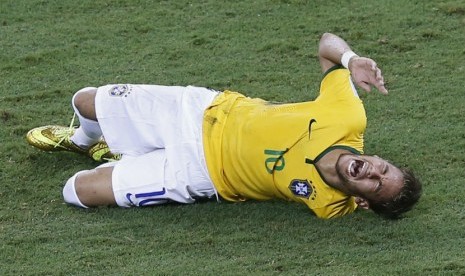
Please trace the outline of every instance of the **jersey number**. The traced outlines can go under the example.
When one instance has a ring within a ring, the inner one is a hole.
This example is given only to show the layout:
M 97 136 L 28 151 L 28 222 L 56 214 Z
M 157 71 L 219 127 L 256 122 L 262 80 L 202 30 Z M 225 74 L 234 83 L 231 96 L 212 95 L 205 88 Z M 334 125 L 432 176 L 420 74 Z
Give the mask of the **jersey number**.
M 285 165 L 285 161 L 283 156 L 284 154 L 287 150 L 282 151 L 278 150 L 272 150 L 266 149 L 264 152 L 267 157 L 265 161 L 265 167 L 268 173 L 272 174 L 275 171 L 280 171 L 284 169 Z

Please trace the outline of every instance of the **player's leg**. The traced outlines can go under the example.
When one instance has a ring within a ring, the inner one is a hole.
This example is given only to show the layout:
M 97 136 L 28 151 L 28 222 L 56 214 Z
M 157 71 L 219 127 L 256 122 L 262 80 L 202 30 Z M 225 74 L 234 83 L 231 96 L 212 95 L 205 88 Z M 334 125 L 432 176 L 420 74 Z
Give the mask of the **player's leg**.
M 101 167 L 91 170 L 81 171 L 76 174 L 67 181 L 63 190 L 63 195 L 65 202 L 81 207 L 85 208 L 98 206 L 117 205 L 113 194 L 112 185 L 112 178 L 113 166 Z
M 97 121 L 96 113 L 95 108 L 95 97 L 97 92 L 97 88 L 93 87 L 88 87 L 82 89 L 78 91 L 74 94 L 72 102 L 74 110 L 87 119 Z
M 73 135 L 70 138 L 73 143 L 82 148 L 87 149 L 91 146 L 99 142 L 102 136 L 102 131 L 99 124 L 97 120 L 95 108 L 95 97 L 97 92 L 97 88 L 91 87 L 87 87 L 89 88 L 84 88 L 75 93 L 72 100 L 72 105 L 76 115 L 78 117 L 80 125 L 75 131 Z
M 86 207 L 79 197 L 87 204 L 100 205 L 116 204 L 122 207 L 153 205 L 173 201 L 191 204 L 197 198 L 212 198 L 216 191 L 208 174 L 203 154 L 201 129 L 204 110 L 218 93 L 206 89 L 191 87 L 176 87 L 119 85 L 100 87 L 95 100 L 97 116 L 106 138 L 115 138 L 114 144 L 125 152 L 145 152 L 140 143 L 147 149 L 159 148 L 144 154 L 126 154 L 122 160 L 100 166 L 95 172 L 79 173 L 68 181 L 63 192 L 66 202 L 82 207 Z M 103 166 L 114 166 L 111 173 L 99 170 Z M 76 189 L 75 184 L 76 178 L 83 182 Z M 167 148 L 161 148 L 169 141 Z M 79 174 L 85 174 L 82 179 Z M 190 114 L 187 117 L 181 114 Z
M 95 161 L 103 161 L 103 159 L 118 159 L 109 150 L 106 144 L 101 140 L 102 136 L 102 132 L 95 116 L 95 96 L 97 89 L 92 87 L 88 87 L 80 90 L 73 95 L 72 106 L 80 122 L 80 127 L 76 129 L 73 125 L 74 119 L 70 126 L 49 125 L 35 128 L 29 131 L 26 136 L 29 143 L 33 146 L 46 151 L 67 151 L 76 152 L 81 154 L 90 155 Z
M 63 190 L 63 195 L 65 202 L 84 208 L 99 206 L 116 205 L 123 207 L 139 207 L 151 205 L 162 204 L 171 201 L 183 203 L 193 203 L 195 200 L 189 195 L 188 182 L 178 183 L 177 179 L 173 178 L 170 168 L 166 160 L 165 150 L 158 150 L 136 157 L 126 157 L 119 161 L 105 164 L 92 170 L 84 171 L 79 172 L 68 180 Z

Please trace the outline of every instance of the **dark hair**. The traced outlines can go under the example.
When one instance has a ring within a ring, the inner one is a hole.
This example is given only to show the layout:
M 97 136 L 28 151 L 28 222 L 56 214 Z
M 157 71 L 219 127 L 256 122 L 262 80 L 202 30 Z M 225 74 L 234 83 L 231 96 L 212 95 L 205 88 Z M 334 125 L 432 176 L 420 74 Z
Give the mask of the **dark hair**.
M 422 185 L 419 179 L 415 177 L 415 176 L 411 170 L 405 168 L 401 170 L 403 174 L 404 180 L 403 186 L 400 191 L 395 197 L 388 201 L 380 202 L 368 200 L 369 206 L 375 213 L 389 219 L 398 219 L 404 213 L 412 209 L 414 205 L 418 202 L 422 192 Z

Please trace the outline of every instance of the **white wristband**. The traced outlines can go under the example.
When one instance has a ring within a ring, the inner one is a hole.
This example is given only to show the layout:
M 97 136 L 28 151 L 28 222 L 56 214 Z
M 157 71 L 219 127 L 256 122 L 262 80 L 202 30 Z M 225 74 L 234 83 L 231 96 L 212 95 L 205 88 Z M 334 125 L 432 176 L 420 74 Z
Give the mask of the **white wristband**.
M 355 56 L 359 56 L 352 51 L 348 51 L 344 53 L 341 58 L 341 63 L 347 70 L 348 68 L 350 59 Z

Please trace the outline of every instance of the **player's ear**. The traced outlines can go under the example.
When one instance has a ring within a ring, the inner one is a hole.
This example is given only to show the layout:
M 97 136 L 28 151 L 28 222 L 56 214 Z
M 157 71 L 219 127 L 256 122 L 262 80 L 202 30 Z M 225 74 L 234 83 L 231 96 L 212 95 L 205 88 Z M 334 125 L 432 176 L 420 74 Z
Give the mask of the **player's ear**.
M 363 198 L 359 197 L 357 197 L 355 198 L 355 202 L 360 208 L 368 210 L 369 208 L 369 204 L 367 200 Z

